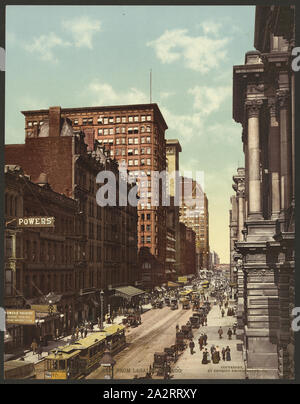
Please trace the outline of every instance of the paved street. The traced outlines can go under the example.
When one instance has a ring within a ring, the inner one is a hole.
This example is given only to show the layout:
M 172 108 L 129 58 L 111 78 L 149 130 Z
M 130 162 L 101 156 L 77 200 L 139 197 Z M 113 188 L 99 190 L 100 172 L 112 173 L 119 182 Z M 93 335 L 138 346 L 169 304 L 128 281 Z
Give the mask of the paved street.
M 130 328 L 127 332 L 126 339 L 127 337 L 128 347 L 114 357 L 117 362 L 114 371 L 114 379 L 133 379 L 136 374 L 139 377 L 144 377 L 149 368 L 153 363 L 154 352 L 163 352 L 165 348 L 175 344 L 176 325 L 184 326 L 192 314 L 192 310 L 182 310 L 181 307 L 177 310 L 173 311 L 168 307 L 152 310 L 146 313 L 142 317 L 142 325 L 136 328 Z M 100 379 L 104 377 L 103 369 L 99 368 L 86 377 L 89 379 Z
M 193 331 L 194 335 L 195 349 L 196 353 L 193 355 L 190 354 L 190 349 L 187 349 L 179 359 L 175 365 L 175 371 L 172 372 L 173 379 L 245 379 L 245 368 L 242 355 L 242 350 L 237 349 L 239 342 L 234 335 L 231 341 L 228 340 L 227 332 L 229 327 L 232 327 L 235 321 L 235 317 L 226 317 L 222 318 L 219 306 L 213 306 L 208 316 L 208 326 L 194 330 Z M 231 352 L 231 362 L 224 362 L 221 360 L 219 364 L 214 364 L 210 363 L 206 365 L 201 364 L 203 356 L 200 352 L 198 341 L 200 333 L 205 331 L 208 337 L 208 344 L 206 348 L 209 350 L 212 345 L 219 346 L 220 350 L 224 347 L 230 346 Z M 220 326 L 222 326 L 224 333 L 222 340 L 219 339 L 218 330 Z
M 226 317 L 222 318 L 219 306 L 213 306 L 208 316 L 208 326 L 193 330 L 195 346 L 195 354 L 191 356 L 189 347 L 181 354 L 176 364 L 172 366 L 172 379 L 245 379 L 245 369 L 240 341 L 234 337 L 231 341 L 228 340 L 227 331 L 235 323 L 235 317 Z M 175 329 L 177 324 L 180 326 L 185 325 L 193 313 L 192 310 L 182 310 L 181 305 L 178 310 L 172 311 L 168 306 L 161 309 L 153 309 L 148 311 L 142 315 L 142 324 L 136 328 L 127 328 L 126 333 L 127 347 L 115 356 L 116 364 L 114 370 L 114 379 L 133 379 L 136 375 L 143 378 L 153 363 L 154 352 L 163 352 L 165 347 L 169 347 L 175 343 Z M 198 340 L 200 333 L 205 331 L 208 336 L 208 351 L 212 345 L 219 346 L 220 350 L 224 347 L 230 346 L 231 352 L 231 362 L 226 362 L 221 360 L 219 364 L 209 364 L 205 365 L 201 364 L 203 356 L 199 349 Z M 86 377 L 88 379 L 104 379 L 105 370 L 100 367 Z M 37 377 L 43 380 L 44 362 L 36 364 Z M 218 330 L 221 325 L 225 333 L 222 340 L 219 339 Z M 60 341 L 59 344 L 63 345 L 66 341 Z M 28 354 L 27 360 L 33 355 Z M 153 378 L 163 378 L 154 375 Z M 36 356 L 31 360 L 36 360 Z

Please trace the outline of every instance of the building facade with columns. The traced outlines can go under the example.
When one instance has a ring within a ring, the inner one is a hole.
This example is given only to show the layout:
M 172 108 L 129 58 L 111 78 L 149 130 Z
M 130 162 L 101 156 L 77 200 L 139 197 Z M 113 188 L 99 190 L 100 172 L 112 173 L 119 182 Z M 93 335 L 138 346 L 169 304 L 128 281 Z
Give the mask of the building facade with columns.
M 244 237 L 243 233 L 245 218 L 245 169 L 241 167 L 237 169 L 237 174 L 233 176 L 233 189 L 236 193 L 231 198 L 230 223 L 230 282 L 232 289 L 232 294 L 237 295 L 238 303 L 238 308 L 237 313 L 238 323 L 240 323 L 240 317 L 244 317 L 244 300 L 242 284 L 243 284 L 243 273 L 241 269 L 237 267 L 236 262 L 239 256 L 235 250 L 235 243 L 243 241 Z M 240 281 L 241 287 L 237 288 Z
M 244 66 L 234 66 L 233 95 L 233 119 L 242 125 L 243 131 L 242 139 L 245 158 L 245 183 L 243 207 L 244 211 L 243 239 L 238 231 L 235 244 L 236 266 L 238 270 L 239 296 L 243 305 L 239 307 L 243 315 L 239 320 L 239 328 L 247 350 L 248 377 L 252 379 L 261 379 L 292 378 L 294 374 L 294 338 L 291 329 L 291 313 L 294 306 L 294 246 L 295 226 L 294 209 L 295 205 L 294 182 L 294 137 L 294 99 L 295 93 L 294 74 L 291 68 L 291 51 L 294 46 L 295 31 L 294 10 L 292 6 L 281 7 L 273 6 L 258 6 L 256 10 L 255 25 L 255 51 L 246 53 Z M 243 225 L 238 221 L 236 227 Z

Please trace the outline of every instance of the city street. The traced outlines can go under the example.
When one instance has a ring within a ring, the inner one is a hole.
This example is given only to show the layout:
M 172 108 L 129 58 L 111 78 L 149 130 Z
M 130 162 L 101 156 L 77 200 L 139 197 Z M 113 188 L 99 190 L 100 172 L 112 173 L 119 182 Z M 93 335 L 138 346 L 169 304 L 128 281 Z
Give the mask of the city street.
M 174 379 L 245 379 L 245 369 L 242 352 L 241 343 L 234 335 L 231 341 L 228 340 L 227 332 L 229 327 L 232 327 L 235 321 L 235 317 L 226 317 L 222 318 L 219 306 L 213 306 L 208 316 L 208 326 L 194 330 L 193 330 L 196 354 L 190 355 L 190 349 L 187 349 L 177 362 L 173 371 L 172 375 Z M 202 364 L 203 355 L 199 348 L 198 339 L 202 332 L 206 333 L 208 337 L 207 346 L 208 352 L 212 345 L 219 346 L 220 350 L 224 347 L 230 346 L 231 351 L 231 361 L 229 362 L 221 360 L 219 364 L 214 364 L 210 363 L 206 365 Z M 222 340 L 219 339 L 218 330 L 221 325 L 224 332 Z
M 177 323 L 180 326 L 185 325 L 192 314 L 192 310 L 182 310 L 181 307 L 177 310 L 173 311 L 168 307 L 147 311 L 142 317 L 142 324 L 136 328 L 129 328 L 126 334 L 128 346 L 113 358 L 117 361 L 114 371 L 114 379 L 133 379 L 136 374 L 139 377 L 144 377 L 149 368 L 153 363 L 154 352 L 163 352 L 165 348 L 175 344 L 176 328 Z M 103 378 L 105 374 L 102 368 L 98 368 L 87 377 L 87 379 L 99 379 Z

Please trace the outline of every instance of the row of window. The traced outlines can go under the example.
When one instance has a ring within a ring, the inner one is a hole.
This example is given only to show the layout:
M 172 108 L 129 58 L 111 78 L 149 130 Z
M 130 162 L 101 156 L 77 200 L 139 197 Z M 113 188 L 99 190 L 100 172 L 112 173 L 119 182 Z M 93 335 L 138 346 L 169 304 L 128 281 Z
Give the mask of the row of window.
M 115 117 L 111 116 L 107 117 L 99 116 L 97 119 L 97 123 L 100 124 L 124 123 L 129 122 L 140 122 L 151 121 L 152 118 L 151 115 L 144 115 L 138 116 L 140 115 L 137 115 L 133 116 L 119 116 Z M 92 124 L 94 123 L 94 119 L 93 117 L 90 117 L 86 118 L 82 118 L 82 123 L 83 125 Z M 74 125 L 79 125 L 79 119 L 75 117 L 74 121 Z
M 126 127 L 117 127 L 115 128 L 104 128 L 106 129 L 99 128 L 97 132 L 98 134 L 98 136 L 108 135 L 119 134 L 127 134 L 125 133 L 132 134 L 139 134 L 139 127 L 129 127 L 126 132 Z M 140 131 L 142 133 L 148 132 L 149 134 L 151 131 L 151 126 L 147 125 L 145 128 L 145 126 L 141 126 Z
M 128 160 L 128 166 L 140 166 L 138 165 L 145 166 L 145 165 L 150 166 L 151 164 L 151 159 L 140 159 L 140 164 L 138 159 L 133 160 L 129 159 L 131 160 Z M 118 155 L 117 152 L 116 155 Z M 118 151 L 117 149 L 116 152 Z
M 135 144 L 137 145 L 141 143 L 142 144 L 148 143 L 149 145 L 151 142 L 151 137 L 142 137 L 140 142 L 139 143 L 139 138 L 129 138 L 128 140 L 128 144 L 131 145 Z M 115 144 L 118 145 L 122 144 L 126 145 L 127 143 L 127 139 L 125 138 L 118 138 L 116 139 L 115 140 Z M 114 144 L 114 139 L 107 139 L 101 140 L 103 139 L 99 139 L 98 142 L 101 144 Z

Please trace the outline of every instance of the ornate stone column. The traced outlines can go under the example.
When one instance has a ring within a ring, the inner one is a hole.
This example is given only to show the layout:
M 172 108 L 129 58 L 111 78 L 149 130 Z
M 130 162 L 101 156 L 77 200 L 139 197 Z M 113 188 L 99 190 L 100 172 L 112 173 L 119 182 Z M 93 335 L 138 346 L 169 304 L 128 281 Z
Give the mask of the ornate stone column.
M 289 92 L 286 89 L 285 91 L 279 90 L 276 95 L 277 99 L 279 112 L 280 136 L 280 169 L 281 178 L 280 176 L 281 184 L 281 211 L 282 213 L 289 208 L 291 200 L 291 178 L 292 174 L 291 165 L 291 143 L 290 128 L 288 112 L 289 108 L 290 96 Z
M 238 198 L 238 241 L 243 241 L 244 237 L 242 232 L 244 228 L 245 215 L 244 214 L 244 198 L 245 194 L 244 185 L 244 180 L 241 180 L 238 185 L 238 190 L 237 194 Z
M 269 126 L 269 142 L 268 146 L 269 158 L 269 169 L 271 184 L 271 219 L 274 220 L 278 219 L 280 212 L 280 135 L 279 126 L 276 115 L 276 103 L 275 99 L 269 99 L 268 103 L 270 119 Z
M 259 121 L 260 109 L 263 103 L 263 100 L 247 100 L 246 105 L 248 120 L 248 162 L 249 184 L 249 207 L 248 220 L 257 220 L 262 219 L 261 186 L 260 163 L 260 146 Z

